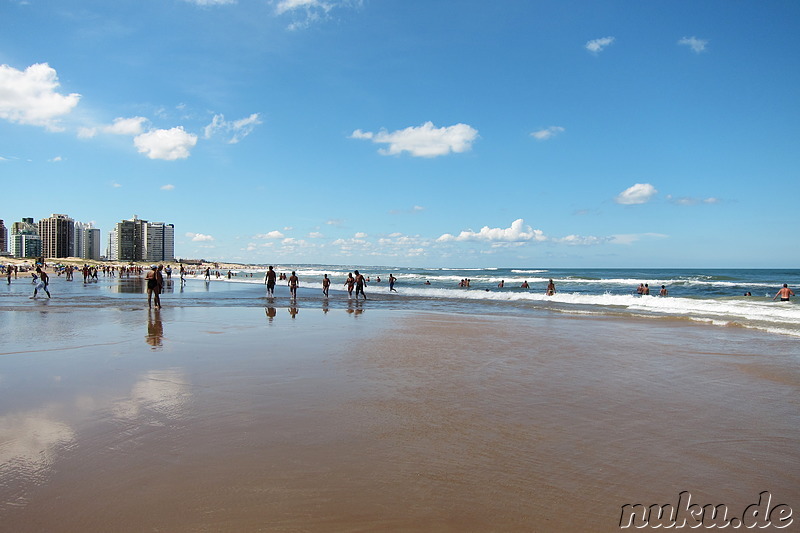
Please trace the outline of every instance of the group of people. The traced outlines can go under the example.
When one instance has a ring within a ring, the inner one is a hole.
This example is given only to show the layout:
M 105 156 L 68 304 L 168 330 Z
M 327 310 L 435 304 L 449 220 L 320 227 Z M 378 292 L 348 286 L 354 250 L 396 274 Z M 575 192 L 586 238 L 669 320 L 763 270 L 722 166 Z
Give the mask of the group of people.
M 271 298 L 274 297 L 274 290 L 276 283 L 279 279 L 287 281 L 290 291 L 290 296 L 292 300 L 296 300 L 299 281 L 296 271 L 292 271 L 291 275 L 287 279 L 284 275 L 279 276 L 274 269 L 274 267 L 270 265 L 265 275 L 264 281 L 267 291 L 267 296 Z M 354 270 L 353 272 L 349 273 L 344 285 L 347 289 L 349 297 L 353 298 L 353 292 L 355 289 L 355 297 L 357 300 L 360 294 L 365 301 L 367 298 L 364 289 L 369 279 L 364 277 L 358 270 Z M 323 274 L 322 291 L 325 298 L 329 297 L 329 292 L 331 281 L 327 274 Z M 393 275 L 390 275 L 390 291 L 396 291 L 393 286 L 396 279 Z
M 650 295 L 650 288 L 648 283 L 640 283 L 635 292 L 639 295 Z M 661 285 L 661 288 L 659 292 L 659 296 L 668 296 L 668 291 L 665 285 Z
M 556 292 L 556 288 L 554 283 L 552 279 L 549 279 L 548 285 L 546 286 L 545 293 L 548 296 L 553 296 Z M 459 287 L 463 287 L 470 288 L 470 279 L 464 279 L 459 283 Z M 520 288 L 524 289 L 528 289 L 531 287 L 526 279 L 520 286 Z M 505 288 L 505 280 L 501 280 L 497 285 L 497 288 L 501 289 Z M 487 292 L 490 289 L 486 289 Z

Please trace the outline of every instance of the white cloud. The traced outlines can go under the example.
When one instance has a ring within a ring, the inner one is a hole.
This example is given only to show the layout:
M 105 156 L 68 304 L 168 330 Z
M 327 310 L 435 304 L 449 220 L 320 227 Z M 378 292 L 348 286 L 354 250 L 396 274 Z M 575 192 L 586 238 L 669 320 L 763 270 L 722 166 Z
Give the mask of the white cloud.
M 615 37 L 611 36 L 607 37 L 591 40 L 586 43 L 585 48 L 589 51 L 593 53 L 598 53 L 604 50 L 608 46 L 612 44 L 615 40 Z
M 248 117 L 234 121 L 226 121 L 223 114 L 217 114 L 212 118 L 212 122 L 204 128 L 204 136 L 207 140 L 218 133 L 223 133 L 230 136 L 227 142 L 230 144 L 236 144 L 252 132 L 256 125 L 262 124 L 259 113 L 253 113 Z
M 615 202 L 620 204 L 627 205 L 642 204 L 648 202 L 658 191 L 650 184 L 641 184 L 637 183 L 622 192 L 615 198 Z
M 340 219 L 330 219 L 325 222 L 325 224 L 338 227 L 343 225 L 344 224 L 344 220 Z
M 114 182 L 113 184 L 112 182 L 112 187 L 115 188 L 121 188 L 122 186 L 121 184 Z
M 318 0 L 280 0 L 276 7 L 276 13 L 280 15 L 281 14 L 299 9 L 309 9 L 317 7 L 321 8 L 327 11 L 331 10 L 331 5 L 329 3 Z
M 700 53 L 705 51 L 708 40 L 699 39 L 693 36 L 691 37 L 684 37 L 677 42 L 679 45 L 683 45 L 688 46 L 696 53 Z
M 174 190 L 175 188 L 176 187 L 172 184 L 166 184 L 162 186 L 159 189 L 168 191 L 170 190 Z
M 51 162 L 59 162 L 63 161 L 63 157 L 61 156 L 57 156 L 49 160 Z
M 182 127 L 176 127 L 168 130 L 159 129 L 138 135 L 134 139 L 134 143 L 140 153 L 146 154 L 148 158 L 153 159 L 173 160 L 189 158 L 190 153 L 190 149 L 196 145 L 197 141 L 197 136 L 186 132 Z
M 381 155 L 395 155 L 407 152 L 416 157 L 434 157 L 448 154 L 452 152 L 459 153 L 470 150 L 473 142 L 478 138 L 478 131 L 468 125 L 460 123 L 452 126 L 437 128 L 429 121 L 418 127 L 410 127 L 390 133 L 385 130 L 374 133 L 355 130 L 350 138 L 371 140 L 378 144 L 389 144 L 388 148 L 378 150 Z
M 612 235 L 609 240 L 610 243 L 615 244 L 629 245 L 645 238 L 668 238 L 668 235 L 657 233 L 642 233 L 640 234 L 620 234 Z
M 213 236 L 197 233 L 188 232 L 184 235 L 190 239 L 195 242 L 209 242 L 215 240 Z
M 368 237 L 368 234 L 364 232 L 358 232 L 354 234 L 354 238 L 357 239 L 364 239 Z
M 554 242 L 562 243 L 570 245 L 595 245 L 609 242 L 610 238 L 606 237 L 589 236 L 569 235 L 558 239 L 554 239 Z
M 322 233 L 318 232 L 310 232 L 308 235 L 309 238 L 315 239 L 324 238 L 324 236 Z
M 267 233 L 258 234 L 253 236 L 253 238 L 258 239 L 280 239 L 284 238 L 284 234 L 277 230 L 274 230 Z
M 558 126 L 552 126 L 547 128 L 533 132 L 529 135 L 540 141 L 547 140 L 565 131 L 565 128 Z
M 356 7 L 361 6 L 364 0 L 277 0 L 275 11 L 277 15 L 291 14 L 296 18 L 287 28 L 291 30 L 295 30 L 309 27 L 311 24 L 328 18 L 333 10 L 337 8 L 352 7 Z
M 667 195 L 666 199 L 673 204 L 686 206 L 695 205 L 700 203 L 709 204 L 715 204 L 720 202 L 719 198 L 711 197 L 703 199 L 702 198 L 686 197 L 674 197 L 671 195 Z
M 23 72 L 8 65 L 0 65 L 0 117 L 10 122 L 29 125 L 42 126 L 52 131 L 62 131 L 59 121 L 61 117 L 68 114 L 78 105 L 81 95 L 76 93 L 65 95 L 58 93 L 56 89 L 60 86 L 56 71 L 46 63 L 30 65 Z
M 509 228 L 491 228 L 484 226 L 480 231 L 476 232 L 469 230 L 462 231 L 459 235 L 455 236 L 448 233 L 441 235 L 436 242 L 465 241 L 513 242 L 520 242 L 533 240 L 540 241 L 547 240 L 542 231 L 532 229 L 530 226 L 524 225 L 524 219 L 518 219 L 513 222 Z
M 120 117 L 115 119 L 111 125 L 103 127 L 103 131 L 106 133 L 118 135 L 129 135 L 133 136 L 141 134 L 144 130 L 144 124 L 148 122 L 146 117 L 138 117 L 124 118 Z
M 91 138 L 97 135 L 97 128 L 91 127 L 80 127 L 77 131 L 77 136 L 80 138 Z

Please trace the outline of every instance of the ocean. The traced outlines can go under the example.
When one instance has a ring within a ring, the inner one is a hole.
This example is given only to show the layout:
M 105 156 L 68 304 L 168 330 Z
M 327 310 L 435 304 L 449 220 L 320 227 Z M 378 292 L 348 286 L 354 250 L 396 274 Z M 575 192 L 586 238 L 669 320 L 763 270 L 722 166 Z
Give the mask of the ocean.
M 800 269 L 631 269 L 457 268 L 416 268 L 383 266 L 291 265 L 274 265 L 277 272 L 290 274 L 294 269 L 300 280 L 298 299 L 291 307 L 341 308 L 356 305 L 348 296 L 344 284 L 347 274 L 358 268 L 370 281 L 366 288 L 368 302 L 357 302 L 363 311 L 370 308 L 452 312 L 456 313 L 529 315 L 556 314 L 689 320 L 724 327 L 744 327 L 800 338 L 800 296 L 789 303 L 771 300 L 784 283 L 800 293 Z M 224 269 L 207 284 L 200 272 L 186 276 L 186 284 L 179 283 L 177 269 L 165 289 L 164 302 L 166 306 L 278 306 L 289 306 L 289 293 L 285 281 L 278 283 L 274 300 L 266 300 L 264 281 L 265 267 L 255 265 L 228 273 Z M 144 287 L 140 278 L 120 279 L 100 276 L 98 281 L 85 286 L 79 273 L 72 282 L 65 282 L 64 277 L 53 274 L 51 278 L 52 306 L 119 306 L 121 299 L 141 304 Z M 32 289 L 28 281 L 21 278 L 10 285 L 0 284 L 0 305 L 15 306 L 26 301 Z M 321 279 L 325 273 L 332 279 L 330 298 L 322 298 Z M 636 288 L 642 283 L 649 284 L 650 296 L 637 295 Z M 557 291 L 555 295 L 547 296 L 544 289 L 552 278 Z M 390 274 L 397 278 L 394 292 L 390 292 L 388 280 Z M 662 284 L 668 290 L 668 297 L 658 296 Z M 459 286 L 464 279 L 470 279 L 469 288 Z
M 297 306 L 346 306 L 355 303 L 348 299 L 344 284 L 347 274 L 356 269 L 371 280 L 366 289 L 369 300 L 365 307 L 475 314 L 564 314 L 689 320 L 725 327 L 741 327 L 800 337 L 800 299 L 788 303 L 771 300 L 785 282 L 797 292 L 800 287 L 800 269 L 635 269 L 443 268 L 371 267 L 332 265 L 274 265 L 277 272 L 290 274 L 294 269 L 300 279 Z M 253 266 L 248 269 L 233 271 L 229 280 L 225 270 L 220 270 L 221 277 L 212 276 L 212 282 L 206 285 L 200 273 L 188 276 L 182 291 L 175 272 L 166 297 L 167 305 L 266 305 L 263 266 Z M 282 306 L 288 303 L 287 282 L 279 282 L 273 305 Z M 325 273 L 332 279 L 330 299 L 322 299 L 321 280 Z M 635 292 L 640 283 L 649 284 L 651 296 L 640 296 Z M 550 278 L 558 290 L 552 297 L 544 294 Z M 394 292 L 389 291 L 388 279 L 390 274 L 397 278 Z M 668 297 L 657 296 L 662 285 L 668 290 Z M 139 294 L 140 285 L 135 282 L 128 290 Z M 470 288 L 458 286 L 463 279 L 470 279 Z M 529 288 L 520 287 L 526 280 Z M 502 280 L 504 288 L 497 287 Z

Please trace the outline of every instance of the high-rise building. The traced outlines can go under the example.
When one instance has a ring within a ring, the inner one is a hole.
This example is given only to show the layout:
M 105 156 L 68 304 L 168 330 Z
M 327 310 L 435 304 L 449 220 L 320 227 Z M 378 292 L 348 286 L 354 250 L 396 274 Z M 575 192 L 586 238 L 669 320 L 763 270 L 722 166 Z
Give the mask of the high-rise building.
M 0 255 L 4 255 L 4 253 L 8 251 L 8 231 L 4 224 L 4 220 L 0 219 Z
M 141 261 L 144 257 L 144 238 L 145 228 L 147 221 L 141 220 L 135 216 L 131 219 L 122 221 L 116 224 L 114 230 L 116 234 L 116 255 L 115 260 L 126 261 Z
M 75 222 L 74 227 L 74 257 L 96 260 L 100 259 L 100 230 L 96 228 L 90 223 Z
M 21 222 L 13 222 L 11 228 L 11 251 L 13 256 L 19 258 L 36 258 L 42 256 L 42 242 L 39 234 L 37 225 L 34 223 L 33 218 L 23 218 Z
M 100 229 L 91 227 L 86 229 L 85 238 L 85 253 L 84 258 L 94 260 L 99 260 L 101 256 L 101 234 Z
M 116 227 L 110 231 L 108 235 L 108 245 L 106 255 L 107 259 L 115 261 L 119 259 L 118 254 L 118 236 L 117 232 Z
M 44 257 L 54 258 L 69 257 L 74 256 L 74 220 L 66 215 L 62 214 L 54 214 L 48 218 L 39 220 L 39 233 L 42 243 L 42 253 Z
M 145 224 L 144 243 L 144 260 L 157 262 L 174 260 L 174 225 L 161 222 L 154 222 Z
M 154 262 L 174 260 L 174 225 L 161 222 L 150 223 L 135 216 L 131 219 L 122 221 L 116 224 L 113 230 L 109 233 L 107 257 L 112 260 L 123 261 L 150 261 Z

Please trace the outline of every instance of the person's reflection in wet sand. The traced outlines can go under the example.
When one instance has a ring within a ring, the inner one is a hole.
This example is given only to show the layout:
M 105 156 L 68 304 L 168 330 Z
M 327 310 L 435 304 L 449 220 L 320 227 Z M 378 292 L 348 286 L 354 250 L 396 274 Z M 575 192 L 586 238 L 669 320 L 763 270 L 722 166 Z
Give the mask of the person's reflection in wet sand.
M 268 323 L 270 323 L 271 324 L 276 316 L 276 308 L 272 307 L 267 307 L 266 309 L 265 307 L 265 312 L 268 319 Z
M 328 301 L 327 300 L 323 300 L 322 309 L 323 313 L 327 314 L 329 311 Z
M 296 318 L 296 314 L 297 315 L 299 311 L 297 307 L 292 307 L 288 308 L 288 311 L 291 316 L 292 319 Z
M 352 314 L 355 316 L 361 315 L 363 312 L 362 304 L 357 299 L 355 302 L 348 300 L 348 307 L 346 310 L 348 314 Z
M 163 326 L 160 314 L 160 309 L 148 309 L 148 321 L 146 341 L 152 348 L 154 350 L 160 349 L 162 345 L 163 330 Z

